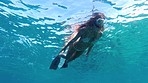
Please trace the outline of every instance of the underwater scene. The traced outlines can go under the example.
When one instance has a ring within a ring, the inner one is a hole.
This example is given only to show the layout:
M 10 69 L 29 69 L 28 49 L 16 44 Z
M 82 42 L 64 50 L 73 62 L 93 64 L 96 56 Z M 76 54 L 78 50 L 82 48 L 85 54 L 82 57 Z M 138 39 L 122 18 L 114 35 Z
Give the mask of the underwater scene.
M 148 83 L 148 24 L 148 0 L 0 0 L 0 83 Z M 62 69 L 53 70 L 49 69 L 51 63 L 55 56 L 57 56 L 67 40 L 67 37 L 73 33 L 74 29 L 70 26 L 78 23 L 82 23 L 88 20 L 94 12 L 102 12 L 106 17 L 104 25 L 105 29 L 102 36 L 96 43 L 92 49 L 90 53 L 88 58 L 83 54 L 78 58 L 74 61 L 70 62 L 68 68 Z

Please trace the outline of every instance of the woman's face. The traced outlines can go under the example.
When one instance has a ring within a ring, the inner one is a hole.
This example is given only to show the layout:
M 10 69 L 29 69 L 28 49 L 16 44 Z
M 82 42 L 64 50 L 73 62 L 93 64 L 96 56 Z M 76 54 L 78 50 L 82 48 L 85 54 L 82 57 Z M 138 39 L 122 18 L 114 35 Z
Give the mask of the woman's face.
M 104 19 L 100 18 L 96 19 L 96 24 L 99 26 L 103 26 L 104 22 Z

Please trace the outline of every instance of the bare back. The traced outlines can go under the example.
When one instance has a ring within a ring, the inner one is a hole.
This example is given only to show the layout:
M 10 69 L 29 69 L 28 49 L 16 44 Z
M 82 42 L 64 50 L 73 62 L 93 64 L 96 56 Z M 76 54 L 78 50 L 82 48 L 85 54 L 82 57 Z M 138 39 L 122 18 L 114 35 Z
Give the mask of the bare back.
M 98 30 L 96 30 L 92 27 L 94 29 L 89 28 L 85 28 L 84 31 L 84 32 L 78 40 L 74 43 L 74 47 L 79 50 L 85 50 L 86 49 L 97 40 L 95 39 L 98 39 L 99 35 L 101 35 Z

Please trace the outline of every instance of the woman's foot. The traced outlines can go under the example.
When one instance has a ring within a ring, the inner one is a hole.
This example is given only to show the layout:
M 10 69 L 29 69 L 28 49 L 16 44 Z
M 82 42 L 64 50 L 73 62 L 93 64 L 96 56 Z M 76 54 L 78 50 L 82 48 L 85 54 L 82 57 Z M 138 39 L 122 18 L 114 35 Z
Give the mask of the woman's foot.
M 57 69 L 60 62 L 60 58 L 62 57 L 58 56 L 56 57 L 55 58 L 52 62 L 50 66 L 50 69 L 52 69 L 56 70 Z

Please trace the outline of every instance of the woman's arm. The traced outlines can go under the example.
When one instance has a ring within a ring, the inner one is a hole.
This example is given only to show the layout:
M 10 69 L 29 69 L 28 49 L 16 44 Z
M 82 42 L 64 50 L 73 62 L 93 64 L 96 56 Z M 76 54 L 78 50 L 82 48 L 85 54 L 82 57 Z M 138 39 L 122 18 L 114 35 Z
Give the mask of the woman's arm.
M 70 45 L 74 43 L 79 37 L 82 37 L 80 36 L 84 33 L 84 29 L 80 29 L 76 36 L 70 41 L 69 41 L 67 45 L 64 46 L 60 52 L 64 51 L 65 53 L 66 48 Z
M 87 57 L 90 52 L 92 48 L 97 41 L 102 35 L 104 30 L 104 28 L 102 28 L 95 39 L 94 40 L 90 47 L 89 46 L 88 50 L 86 54 Z
M 93 43 L 88 49 L 87 53 L 86 54 L 87 58 L 91 50 L 94 45 Z

